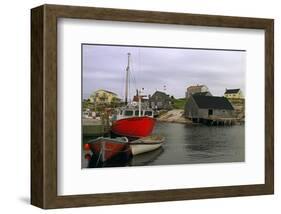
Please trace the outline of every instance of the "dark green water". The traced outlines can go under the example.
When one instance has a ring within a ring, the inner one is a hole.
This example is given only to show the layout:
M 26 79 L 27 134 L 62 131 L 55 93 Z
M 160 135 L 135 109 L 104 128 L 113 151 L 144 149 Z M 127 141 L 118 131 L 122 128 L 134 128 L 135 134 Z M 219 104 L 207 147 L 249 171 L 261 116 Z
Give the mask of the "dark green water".
M 227 126 L 210 126 L 198 125 L 194 126 L 182 124 L 158 122 L 154 130 L 153 134 L 163 135 L 166 139 L 165 142 L 161 148 L 151 152 L 138 155 L 129 160 L 123 161 L 118 160 L 106 166 L 138 166 L 161 165 L 189 164 L 210 163 L 239 162 L 243 162 L 245 159 L 245 125 Z M 89 164 L 82 156 L 82 167 L 96 167 L 95 163 L 93 162 Z

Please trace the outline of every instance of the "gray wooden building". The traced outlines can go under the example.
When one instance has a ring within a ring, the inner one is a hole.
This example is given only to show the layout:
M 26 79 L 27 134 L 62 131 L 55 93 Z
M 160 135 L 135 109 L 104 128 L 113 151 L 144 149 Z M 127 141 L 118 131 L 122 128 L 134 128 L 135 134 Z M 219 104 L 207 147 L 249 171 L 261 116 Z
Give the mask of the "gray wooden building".
M 232 105 L 228 100 L 227 98 L 223 97 L 211 96 L 193 95 L 189 97 L 185 106 L 185 116 L 195 122 L 201 122 L 204 120 L 213 120 L 211 121 L 225 120 L 230 119 L 234 117 L 234 109 Z
M 157 91 L 151 96 L 149 96 L 149 104 L 152 109 L 153 109 L 162 110 L 160 109 L 170 110 L 172 107 L 171 99 L 169 95 L 164 92 L 158 91 Z

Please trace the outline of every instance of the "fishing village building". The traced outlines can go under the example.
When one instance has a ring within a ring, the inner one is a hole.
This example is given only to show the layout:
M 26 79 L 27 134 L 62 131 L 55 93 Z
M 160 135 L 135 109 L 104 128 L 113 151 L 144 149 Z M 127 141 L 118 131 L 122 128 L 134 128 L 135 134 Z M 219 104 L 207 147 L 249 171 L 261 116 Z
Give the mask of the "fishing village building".
M 186 92 L 186 97 L 187 99 L 192 95 L 196 93 L 207 92 L 209 92 L 209 90 L 207 86 L 205 85 L 194 85 L 187 87 Z
M 234 108 L 235 112 L 235 116 L 239 121 L 244 122 L 245 118 L 245 99 L 243 93 L 241 89 L 226 89 L 225 94 L 224 92 L 224 97 L 226 97 L 227 98 Z
M 242 99 L 244 98 L 243 95 L 242 91 L 239 89 L 226 89 L 225 94 L 224 92 L 224 97 L 232 99 Z
M 106 90 L 100 89 L 91 94 L 89 98 L 90 102 L 93 103 L 101 104 L 106 103 L 108 104 L 109 103 L 120 101 L 117 94 L 113 92 Z
M 149 96 L 149 104 L 152 109 L 161 110 L 163 109 L 168 110 L 172 109 L 172 104 L 170 96 L 164 92 L 158 91 L 157 91 L 151 96 Z
M 185 117 L 188 118 L 194 122 L 201 123 L 214 124 L 212 123 L 221 124 L 232 124 L 234 117 L 234 109 L 232 105 L 227 98 L 223 97 L 213 96 L 191 95 L 187 100 L 187 102 L 185 106 Z

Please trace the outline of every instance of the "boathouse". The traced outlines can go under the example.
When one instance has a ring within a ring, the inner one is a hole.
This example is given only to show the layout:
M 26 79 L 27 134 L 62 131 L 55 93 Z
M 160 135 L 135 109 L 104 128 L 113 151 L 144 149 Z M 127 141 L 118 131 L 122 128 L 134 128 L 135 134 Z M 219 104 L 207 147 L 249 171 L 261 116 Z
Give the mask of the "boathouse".
M 232 105 L 228 100 L 227 98 L 223 97 L 212 96 L 192 95 L 187 100 L 187 102 L 185 106 L 185 117 L 190 119 L 194 122 L 202 123 L 219 124 L 232 124 L 235 119 L 234 116 L 234 109 Z

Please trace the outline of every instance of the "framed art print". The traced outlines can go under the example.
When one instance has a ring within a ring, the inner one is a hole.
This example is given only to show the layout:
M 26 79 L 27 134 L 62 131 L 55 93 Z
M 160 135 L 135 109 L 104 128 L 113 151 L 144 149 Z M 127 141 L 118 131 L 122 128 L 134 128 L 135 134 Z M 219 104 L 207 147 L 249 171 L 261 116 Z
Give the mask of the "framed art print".
M 218 16 L 160 12 L 52 5 L 44 5 L 31 10 L 31 85 L 32 89 L 31 114 L 32 129 L 31 152 L 31 204 L 43 208 L 55 208 L 133 203 L 270 194 L 274 193 L 274 85 L 273 64 L 274 60 L 273 23 L 272 19 Z

